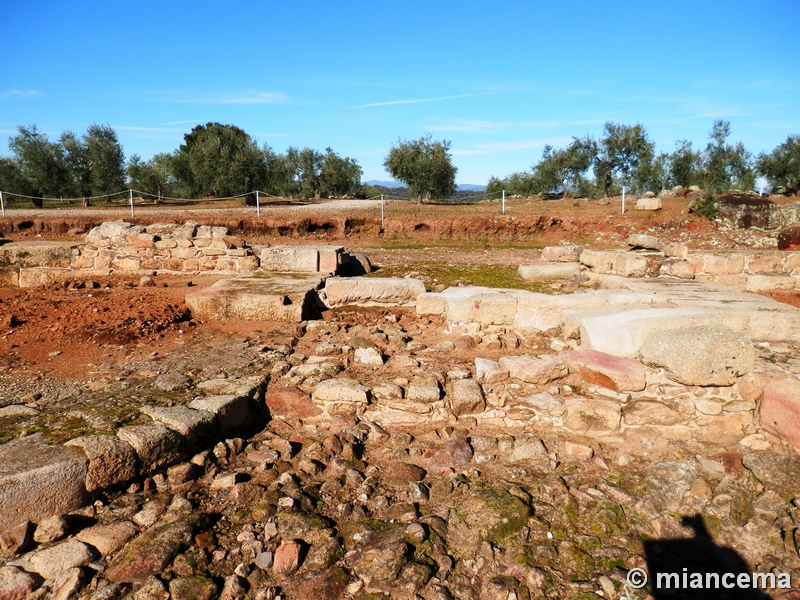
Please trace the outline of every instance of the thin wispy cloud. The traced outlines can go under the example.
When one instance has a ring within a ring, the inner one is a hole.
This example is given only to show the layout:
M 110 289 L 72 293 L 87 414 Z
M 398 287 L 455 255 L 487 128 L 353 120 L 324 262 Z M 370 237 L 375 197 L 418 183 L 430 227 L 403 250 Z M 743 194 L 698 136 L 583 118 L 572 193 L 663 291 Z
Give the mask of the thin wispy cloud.
M 19 90 L 14 89 L 0 92 L 0 99 L 7 100 L 21 100 L 39 98 L 45 96 L 44 93 L 34 90 Z
M 217 93 L 162 92 L 156 95 L 155 100 L 162 102 L 193 104 L 222 105 L 253 105 L 286 103 L 290 100 L 287 95 L 275 92 Z
M 352 108 L 366 108 L 387 106 L 424 103 L 442 101 L 494 94 L 496 92 L 488 92 L 484 93 L 472 93 L 430 98 L 396 100 L 372 103 L 364 104 L 355 106 Z
M 184 120 L 164 123 L 162 124 L 166 126 L 173 125 L 185 124 L 204 123 L 209 121 L 204 119 L 205 120 Z
M 572 138 L 557 138 L 553 139 L 541 139 L 523 140 L 512 142 L 491 142 L 478 145 L 472 149 L 458 150 L 453 150 L 452 155 L 457 156 L 486 155 L 514 151 L 529 150 L 542 148 L 547 144 L 558 146 L 567 144 L 572 141 Z
M 112 125 L 112 129 L 118 130 L 136 132 L 161 133 L 184 133 L 185 129 L 177 128 L 155 127 L 129 126 L 121 125 Z
M 454 132 L 461 133 L 479 133 L 494 132 L 506 129 L 510 124 L 506 122 L 456 119 L 452 121 L 436 125 L 429 126 L 428 129 L 432 131 Z

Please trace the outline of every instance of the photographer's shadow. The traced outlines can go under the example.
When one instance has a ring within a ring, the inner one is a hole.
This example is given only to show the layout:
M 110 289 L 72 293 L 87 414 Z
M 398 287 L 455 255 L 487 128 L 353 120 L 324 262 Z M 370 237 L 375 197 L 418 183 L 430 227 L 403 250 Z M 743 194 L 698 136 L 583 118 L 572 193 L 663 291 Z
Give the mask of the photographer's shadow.
M 736 583 L 736 578 L 743 573 L 747 575 L 748 582 L 752 585 L 751 570 L 741 556 L 732 549 L 719 546 L 713 541 L 705 525 L 702 515 L 684 517 L 680 523 L 694 530 L 694 537 L 683 539 L 668 539 L 645 541 L 644 548 L 653 596 L 657 600 L 677 600 L 681 599 L 702 600 L 765 600 L 771 598 L 764 589 L 740 588 Z

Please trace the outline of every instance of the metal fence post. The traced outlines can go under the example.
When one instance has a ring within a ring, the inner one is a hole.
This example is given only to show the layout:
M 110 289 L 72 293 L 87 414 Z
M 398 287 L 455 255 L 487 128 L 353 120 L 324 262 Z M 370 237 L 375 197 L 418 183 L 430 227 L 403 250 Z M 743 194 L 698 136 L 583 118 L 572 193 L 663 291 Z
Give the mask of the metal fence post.
M 129 190 L 130 199 L 131 217 L 134 217 L 134 207 L 133 190 Z
M 0 209 L 2 209 L 2 217 L 5 217 L 5 212 L 4 199 L 2 191 L 0 191 Z
M 384 226 L 384 196 L 385 195 L 381 194 L 381 226 L 382 230 Z
M 257 216 L 260 217 L 260 203 L 259 192 L 257 189 L 256 194 L 256 202 L 257 212 Z
M 505 214 L 505 200 L 506 198 L 505 194 L 505 190 L 502 190 L 502 214 Z

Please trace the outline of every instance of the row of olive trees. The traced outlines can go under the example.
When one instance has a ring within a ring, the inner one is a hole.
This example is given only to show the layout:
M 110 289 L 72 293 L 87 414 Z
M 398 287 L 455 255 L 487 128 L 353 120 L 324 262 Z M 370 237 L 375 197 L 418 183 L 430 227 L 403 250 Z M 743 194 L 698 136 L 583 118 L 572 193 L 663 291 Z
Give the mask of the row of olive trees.
M 326 197 L 357 193 L 361 188 L 362 169 L 354 159 L 342 157 L 329 148 L 322 152 L 309 148 L 290 148 L 283 154 L 276 153 L 267 145 L 259 146 L 243 129 L 230 125 L 208 123 L 193 128 L 184 138 L 184 143 L 172 153 L 161 153 L 146 161 L 134 154 L 127 162 L 115 131 L 109 126 L 91 125 L 81 138 L 70 132 L 63 133 L 57 141 L 52 141 L 34 126 L 20 126 L 8 144 L 13 156 L 0 158 L 0 190 L 37 197 L 81 197 L 102 196 L 130 188 L 159 197 L 195 198 L 232 196 L 259 190 L 278 196 Z
M 491 178 L 487 187 L 488 193 L 505 189 L 507 193 L 529 195 L 559 191 L 565 196 L 574 195 L 589 197 L 607 196 L 619 193 L 623 185 L 635 191 L 658 190 L 679 186 L 697 186 L 706 191 L 717 193 L 727 189 L 754 189 L 756 174 L 766 177 L 773 186 L 791 191 L 800 190 L 800 136 L 790 136 L 770 153 L 763 153 L 754 158 L 741 142 L 729 144 L 730 122 L 714 121 L 706 148 L 694 148 L 691 141 L 679 140 L 673 153 L 655 153 L 655 146 L 642 125 L 605 124 L 602 137 L 598 139 L 588 136 L 576 138 L 565 148 L 556 149 L 549 145 L 545 146 L 541 160 L 528 172 L 514 173 L 503 179 Z

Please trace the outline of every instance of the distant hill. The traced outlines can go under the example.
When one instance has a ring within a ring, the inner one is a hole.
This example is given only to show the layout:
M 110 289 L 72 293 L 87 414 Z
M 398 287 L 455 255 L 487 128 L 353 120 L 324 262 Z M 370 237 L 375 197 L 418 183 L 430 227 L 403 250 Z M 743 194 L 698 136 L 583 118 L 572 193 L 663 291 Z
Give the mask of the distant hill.
M 362 183 L 375 187 L 396 188 L 406 188 L 405 184 L 401 182 L 391 181 L 370 180 Z
M 406 188 L 405 184 L 401 182 L 392 181 L 371 180 L 364 182 L 364 184 L 376 187 L 395 188 Z M 474 191 L 481 192 L 486 190 L 486 186 L 470 184 L 457 184 L 456 189 L 459 191 Z

